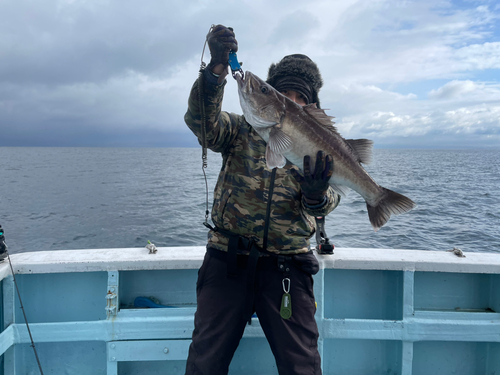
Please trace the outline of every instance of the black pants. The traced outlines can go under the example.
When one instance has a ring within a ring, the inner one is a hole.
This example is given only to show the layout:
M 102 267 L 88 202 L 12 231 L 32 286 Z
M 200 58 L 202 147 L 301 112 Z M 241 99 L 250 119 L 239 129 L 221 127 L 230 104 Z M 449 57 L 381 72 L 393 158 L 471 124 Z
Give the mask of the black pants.
M 197 311 L 195 315 L 195 328 L 187 362 L 186 375 L 218 375 L 227 374 L 230 363 L 237 348 L 251 314 L 256 313 L 274 355 L 280 375 L 304 374 L 313 375 L 321 375 L 320 358 L 317 346 L 318 330 L 314 315 L 316 311 L 312 276 L 291 262 L 289 264 L 290 293 L 292 302 L 292 317 L 287 320 L 280 318 L 280 308 L 283 291 L 282 282 L 284 275 L 278 268 L 277 259 L 273 257 L 260 257 L 255 274 L 255 282 L 253 295 L 247 295 L 247 279 L 246 256 L 238 256 L 238 272 L 236 278 L 227 278 L 227 263 L 219 257 L 211 256 L 208 251 L 199 272 L 197 286 Z M 249 298 L 253 300 L 253 312 L 247 309 Z

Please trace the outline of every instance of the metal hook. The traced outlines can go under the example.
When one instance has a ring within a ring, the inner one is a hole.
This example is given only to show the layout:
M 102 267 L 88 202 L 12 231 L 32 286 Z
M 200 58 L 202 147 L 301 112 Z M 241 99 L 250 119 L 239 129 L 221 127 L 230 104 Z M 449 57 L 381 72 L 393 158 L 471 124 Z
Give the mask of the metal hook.
M 282 283 L 283 289 L 285 293 L 289 293 L 290 289 L 290 285 L 291 283 L 289 278 L 284 278 L 282 281 Z M 288 288 L 285 287 L 285 282 L 288 281 Z
M 241 75 L 242 80 L 244 77 L 244 73 L 238 60 L 237 56 L 235 52 L 231 51 L 229 54 L 229 58 L 228 62 L 232 72 L 233 78 L 236 79 L 236 74 L 238 73 L 242 74 Z

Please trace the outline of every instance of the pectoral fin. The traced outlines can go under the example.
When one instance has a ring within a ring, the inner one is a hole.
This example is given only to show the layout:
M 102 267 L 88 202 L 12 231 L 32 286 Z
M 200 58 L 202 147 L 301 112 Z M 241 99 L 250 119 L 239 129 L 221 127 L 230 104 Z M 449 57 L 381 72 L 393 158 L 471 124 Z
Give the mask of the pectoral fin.
M 286 165 L 286 159 L 283 155 L 283 153 L 291 149 L 292 145 L 292 141 L 290 137 L 277 127 L 273 127 L 270 133 L 269 138 L 266 149 L 266 160 L 267 166 L 271 169 L 275 167 L 282 168 Z
M 276 168 L 274 167 L 282 168 L 284 167 L 286 163 L 286 159 L 283 155 L 272 150 L 269 144 L 269 142 L 266 147 L 266 155 L 265 153 L 267 167 L 270 169 Z
M 281 154 L 291 149 L 292 145 L 292 141 L 290 137 L 282 131 L 282 130 L 275 126 L 270 132 L 268 146 L 274 151 Z

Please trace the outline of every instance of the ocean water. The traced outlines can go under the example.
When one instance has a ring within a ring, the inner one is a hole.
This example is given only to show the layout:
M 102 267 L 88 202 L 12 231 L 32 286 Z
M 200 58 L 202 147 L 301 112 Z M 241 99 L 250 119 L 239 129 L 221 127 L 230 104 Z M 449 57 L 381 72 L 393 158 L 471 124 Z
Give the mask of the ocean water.
M 0 224 L 4 229 L 10 253 L 49 250 L 144 247 L 149 240 L 159 246 L 205 246 L 207 229 L 203 226 L 205 206 L 205 185 L 201 164 L 201 148 L 0 148 Z M 336 247 L 358 247 L 431 250 L 443 251 L 458 247 L 465 251 L 500 253 L 500 205 L 497 192 L 500 187 L 500 150 L 397 150 L 375 149 L 373 163 L 366 168 L 373 178 L 381 185 L 406 195 L 417 203 L 418 207 L 407 214 L 395 216 L 377 233 L 370 226 L 364 201 L 355 191 L 342 198 L 340 206 L 326 218 L 326 231 Z M 209 152 L 207 173 L 208 179 L 210 208 L 215 184 L 221 164 L 220 155 Z

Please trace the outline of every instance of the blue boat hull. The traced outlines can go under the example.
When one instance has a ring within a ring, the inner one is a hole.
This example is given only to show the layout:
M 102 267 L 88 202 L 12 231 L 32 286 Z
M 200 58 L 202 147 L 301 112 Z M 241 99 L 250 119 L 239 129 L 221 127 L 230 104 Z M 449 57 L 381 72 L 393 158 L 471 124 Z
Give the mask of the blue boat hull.
M 446 252 L 368 249 L 338 249 L 333 256 L 319 256 L 322 269 L 315 277 L 315 293 L 318 306 L 316 317 L 320 333 L 323 374 L 412 374 L 416 375 L 451 374 L 500 374 L 500 255 L 468 253 L 465 259 Z M 195 287 L 198 269 L 203 257 L 204 247 L 190 248 L 160 248 L 157 254 L 148 254 L 146 249 L 105 249 L 25 253 L 12 255 L 16 277 L 44 373 L 76 375 L 183 374 L 196 310 Z M 10 375 L 39 373 L 11 276 L 5 264 L 0 265 L 3 331 L 0 336 L 0 349 L 3 361 L 0 374 Z M 230 374 L 277 374 L 275 361 L 256 317 L 247 328 L 230 368 Z M 134 308 L 136 297 L 153 297 L 172 308 Z

